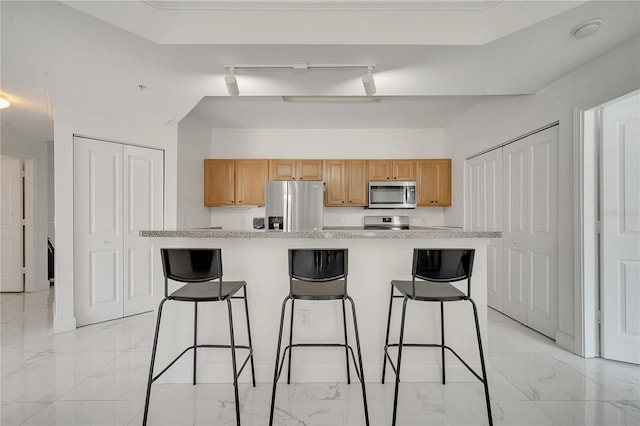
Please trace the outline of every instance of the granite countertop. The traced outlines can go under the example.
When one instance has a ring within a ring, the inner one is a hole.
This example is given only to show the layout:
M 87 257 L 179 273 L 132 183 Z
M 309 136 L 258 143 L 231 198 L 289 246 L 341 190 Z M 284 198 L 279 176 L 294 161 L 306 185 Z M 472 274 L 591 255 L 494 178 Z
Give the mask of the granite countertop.
M 361 227 L 328 227 L 323 230 L 317 231 L 299 231 L 291 232 L 256 230 L 234 230 L 207 228 L 184 230 L 146 230 L 140 231 L 140 237 L 161 238 L 233 238 L 237 239 L 246 238 L 289 238 L 312 239 L 415 239 L 470 238 L 502 238 L 502 232 L 498 231 L 489 232 L 471 231 L 465 231 L 460 228 L 446 227 L 417 227 L 407 230 L 365 230 Z

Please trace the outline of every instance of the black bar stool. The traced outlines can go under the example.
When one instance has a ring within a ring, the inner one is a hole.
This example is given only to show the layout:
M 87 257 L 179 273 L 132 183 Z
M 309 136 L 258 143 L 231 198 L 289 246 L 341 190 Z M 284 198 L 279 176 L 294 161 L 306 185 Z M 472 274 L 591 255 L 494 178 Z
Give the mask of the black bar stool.
M 291 356 L 293 347 L 344 347 L 346 357 L 347 381 L 350 385 L 349 350 L 353 361 L 356 373 L 361 383 L 364 404 L 365 422 L 369 425 L 367 401 L 359 335 L 354 302 L 347 292 L 348 258 L 348 249 L 288 249 L 290 290 L 289 294 L 282 303 L 281 317 L 276 356 L 269 424 L 273 424 L 277 383 L 288 351 L 288 360 L 287 383 L 290 384 L 291 370 Z M 341 300 L 342 305 L 344 336 L 344 343 L 300 343 L 294 344 L 292 340 L 293 328 L 294 303 L 296 299 L 317 301 L 324 300 Z M 345 300 L 349 301 L 351 305 L 358 360 L 357 364 L 352 347 L 348 344 Z M 291 299 L 291 312 L 289 336 L 289 344 L 284 349 L 281 360 L 280 357 L 286 306 Z
M 442 383 L 445 384 L 445 349 L 451 351 L 473 375 L 483 383 L 488 415 L 489 425 L 493 425 L 490 403 L 488 383 L 481 339 L 477 309 L 474 301 L 470 298 L 472 272 L 475 249 L 413 249 L 412 281 L 403 281 L 395 280 L 391 281 L 391 288 L 384 354 L 385 358 L 383 363 L 382 382 L 384 384 L 387 360 L 389 362 L 396 376 L 392 423 L 396 425 L 398 395 L 402 354 L 403 347 L 440 347 L 442 360 Z M 469 301 L 473 308 L 478 346 L 482 372 L 482 376 L 477 373 L 450 347 L 445 345 L 444 326 L 444 302 Z M 441 330 L 441 344 L 408 344 L 403 342 L 406 310 L 408 300 L 431 302 L 440 302 Z M 400 327 L 399 343 L 389 344 L 389 335 L 393 302 L 393 298 L 403 298 L 403 304 Z M 467 290 L 465 294 L 450 283 L 467 279 Z M 391 347 L 398 347 L 397 363 L 395 366 L 387 350 Z M 401 295 L 394 295 L 394 289 L 399 291 Z
M 147 424 L 151 385 L 188 351 L 193 349 L 193 384 L 196 385 L 197 348 L 227 348 L 231 350 L 236 414 L 236 424 L 240 426 L 240 407 L 238 393 L 238 378 L 249 360 L 251 365 L 252 383 L 255 388 L 255 375 L 246 289 L 246 281 L 222 281 L 222 260 L 221 249 L 198 249 L 178 248 L 174 249 L 160 248 L 165 281 L 165 296 L 159 305 L 150 365 L 143 420 L 143 425 Z M 194 314 L 193 345 L 186 348 L 157 375 L 153 375 L 163 305 L 168 301 L 190 302 L 194 303 Z M 216 302 L 226 300 L 228 310 L 230 341 L 230 345 L 197 344 L 198 302 Z M 231 299 L 244 299 L 248 339 L 248 346 L 235 345 Z M 237 369 L 236 356 L 236 349 L 248 349 L 248 354 L 241 367 Z M 169 280 L 187 283 L 169 295 L 168 291 L 168 284 Z M 242 289 L 243 295 L 235 296 Z

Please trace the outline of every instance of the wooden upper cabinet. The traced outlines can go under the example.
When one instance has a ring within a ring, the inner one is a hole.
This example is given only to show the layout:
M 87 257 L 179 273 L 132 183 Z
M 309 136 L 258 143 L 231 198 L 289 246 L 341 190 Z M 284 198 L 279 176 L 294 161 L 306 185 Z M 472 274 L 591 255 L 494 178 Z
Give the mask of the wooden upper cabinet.
M 364 206 L 368 205 L 368 191 L 367 164 L 366 160 L 324 160 L 324 180 L 326 184 L 326 206 Z
M 261 206 L 265 205 L 265 184 L 268 179 L 268 160 L 254 159 L 249 160 L 235 160 L 235 199 L 237 205 L 244 205 Z
M 269 180 L 323 180 L 323 160 L 321 159 L 304 160 L 286 159 L 275 159 L 273 160 L 269 160 Z
M 268 160 L 231 160 L 204 159 L 204 206 L 223 206 L 244 205 L 261 206 L 265 204 L 265 183 L 268 177 Z
M 204 159 L 204 206 L 216 206 L 235 205 L 235 189 L 234 184 L 235 160 Z
M 348 206 L 368 206 L 368 183 L 367 160 L 346 160 L 347 192 L 347 196 Z
M 414 166 L 415 162 L 413 159 L 407 159 L 405 160 L 392 160 L 392 179 L 402 181 L 411 181 L 415 180 Z
M 325 160 L 323 165 L 324 171 L 324 180 L 326 185 L 325 202 L 325 206 L 345 206 L 347 197 L 346 188 L 346 169 L 344 160 Z
M 375 181 L 398 180 L 404 181 L 405 180 L 411 181 L 415 179 L 414 166 L 414 159 L 404 159 L 402 160 L 368 160 L 368 181 Z
M 269 161 L 269 180 L 294 180 L 296 177 L 296 160 L 290 159 L 274 159 Z
M 426 159 L 422 160 L 415 160 L 418 197 L 417 206 L 447 206 L 451 205 L 452 198 L 451 193 L 451 159 Z
M 310 180 L 314 181 L 323 180 L 323 159 L 312 159 L 310 160 L 296 160 L 296 179 L 301 180 Z

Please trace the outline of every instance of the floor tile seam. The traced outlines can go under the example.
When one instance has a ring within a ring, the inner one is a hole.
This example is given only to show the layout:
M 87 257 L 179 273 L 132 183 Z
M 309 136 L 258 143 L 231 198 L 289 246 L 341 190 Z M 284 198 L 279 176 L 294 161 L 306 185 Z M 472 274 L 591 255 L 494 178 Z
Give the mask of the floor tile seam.
M 48 402 L 43 406 L 35 412 L 30 416 L 25 419 L 20 423 L 18 424 L 23 425 L 29 425 L 31 424 L 30 420 L 47 408 L 52 404 L 52 402 Z M 28 401 L 31 402 L 37 402 L 35 401 Z

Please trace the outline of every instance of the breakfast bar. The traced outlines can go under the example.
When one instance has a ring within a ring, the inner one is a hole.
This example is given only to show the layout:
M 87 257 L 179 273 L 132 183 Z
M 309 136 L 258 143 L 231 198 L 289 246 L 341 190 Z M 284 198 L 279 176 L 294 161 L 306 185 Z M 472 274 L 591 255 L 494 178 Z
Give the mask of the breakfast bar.
M 475 248 L 471 294 L 478 307 L 483 344 L 487 343 L 487 243 L 493 238 L 501 238 L 500 232 L 472 232 L 454 228 L 439 227 L 404 230 L 368 230 L 347 227 L 310 231 L 286 232 L 277 231 L 209 229 L 141 231 L 139 236 L 149 238 L 153 244 L 154 282 L 153 294 L 157 305 L 164 295 L 164 280 L 160 258 L 160 248 L 222 248 L 224 280 L 243 280 L 247 282 L 248 298 L 257 380 L 264 383 L 272 381 L 281 305 L 289 290 L 288 248 L 345 248 L 349 249 L 348 290 L 355 303 L 362 347 L 366 381 L 379 381 L 382 370 L 383 352 L 391 280 L 411 278 L 413 248 Z M 340 340 L 342 335 L 342 311 L 339 302 L 306 303 L 302 300 L 296 302 L 294 312 L 294 335 L 296 341 L 313 343 Z M 308 350 L 298 347 L 293 358 L 292 382 L 346 382 L 346 371 L 343 351 L 333 348 Z M 171 303 L 165 307 L 157 354 L 158 365 L 166 364 L 176 356 L 179 349 L 191 345 L 192 339 L 193 306 L 186 303 Z M 470 303 L 453 303 L 446 310 L 446 324 L 447 344 L 454 348 L 473 367 L 480 365 Z M 407 312 L 405 341 L 437 341 L 440 337 L 440 314 L 438 304 L 419 304 L 410 306 Z M 407 381 L 438 381 L 442 372 L 439 350 L 408 350 L 403 353 L 402 380 Z M 198 338 L 201 343 L 228 343 L 227 310 L 218 304 L 203 303 L 199 310 Z M 198 352 L 198 382 L 231 382 L 229 351 L 203 350 Z M 190 382 L 192 372 L 191 357 L 184 357 L 162 377 L 162 381 L 172 383 Z M 473 376 L 452 356 L 447 365 L 448 381 L 469 381 Z M 245 328 L 238 321 L 236 344 L 246 342 Z M 396 333 L 400 309 L 395 309 L 390 334 Z M 245 373 L 240 381 L 248 382 L 251 375 Z

